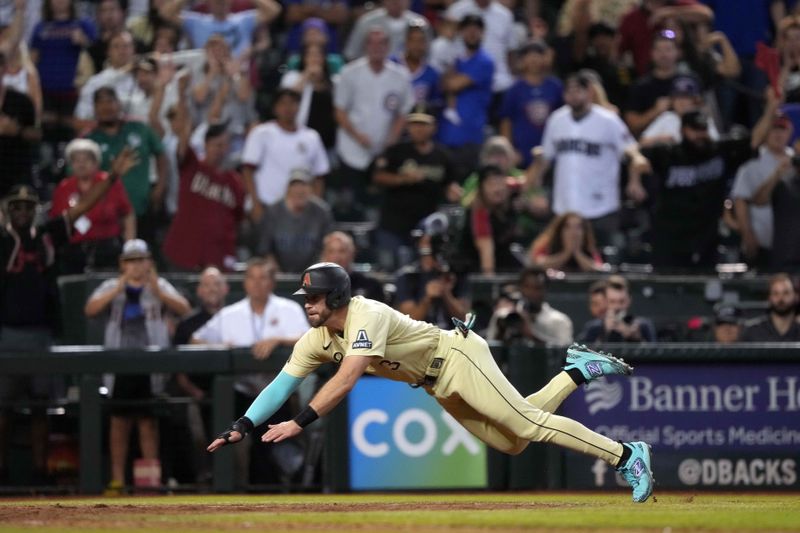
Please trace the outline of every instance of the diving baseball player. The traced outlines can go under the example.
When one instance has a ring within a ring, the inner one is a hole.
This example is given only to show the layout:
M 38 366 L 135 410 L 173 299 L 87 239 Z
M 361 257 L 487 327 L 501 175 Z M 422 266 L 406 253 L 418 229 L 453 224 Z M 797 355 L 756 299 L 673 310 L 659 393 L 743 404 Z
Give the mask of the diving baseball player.
M 301 337 L 281 372 L 259 395 L 244 415 L 210 444 L 207 450 L 212 452 L 229 443 L 237 442 L 274 413 L 309 374 L 325 362 L 339 363 L 338 371 L 294 419 L 270 426 L 261 439 L 265 442 L 278 442 L 298 435 L 308 424 L 330 412 L 349 392 L 365 372 L 420 387 L 436 398 L 440 405 L 474 435 L 493 448 L 509 454 L 520 454 L 531 441 L 549 442 L 602 459 L 617 469 L 631 485 L 635 502 L 645 502 L 653 491 L 650 448 L 645 442 L 620 443 L 592 431 L 574 420 L 552 414 L 567 396 L 580 385 L 604 375 L 631 373 L 632 368 L 620 359 L 573 344 L 567 351 L 567 366 L 541 390 L 525 398 L 508 381 L 496 364 L 485 341 L 469 329 L 470 325 L 458 322 L 455 330 L 445 331 L 425 322 L 416 321 L 377 301 L 357 296 L 351 298 L 349 277 L 344 269 L 333 263 L 316 263 L 303 272 L 300 289 L 295 293 L 305 296 L 305 311 L 312 328 Z

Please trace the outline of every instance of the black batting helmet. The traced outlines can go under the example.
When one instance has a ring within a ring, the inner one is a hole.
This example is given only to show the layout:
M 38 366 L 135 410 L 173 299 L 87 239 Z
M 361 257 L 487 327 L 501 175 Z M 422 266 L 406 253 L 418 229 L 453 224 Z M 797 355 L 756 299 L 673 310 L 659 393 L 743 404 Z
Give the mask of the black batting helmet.
M 348 273 L 340 265 L 330 262 L 321 262 L 310 266 L 303 273 L 301 280 L 301 288 L 294 293 L 295 295 L 318 294 L 326 294 L 326 306 L 331 309 L 337 309 L 345 306 L 351 301 L 351 285 Z

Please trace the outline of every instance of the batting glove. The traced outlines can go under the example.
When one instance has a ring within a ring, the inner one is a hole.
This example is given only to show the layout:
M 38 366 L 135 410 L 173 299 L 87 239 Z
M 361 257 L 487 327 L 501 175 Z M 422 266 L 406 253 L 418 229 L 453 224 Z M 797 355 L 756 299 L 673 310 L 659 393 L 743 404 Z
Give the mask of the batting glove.
M 239 442 L 244 439 L 245 436 L 254 429 L 254 423 L 248 418 L 243 416 L 236 421 L 226 430 L 217 437 L 224 440 L 226 444 L 233 443 L 230 439 L 233 431 L 240 433 L 243 438 L 238 441 L 232 441 L 234 443 Z

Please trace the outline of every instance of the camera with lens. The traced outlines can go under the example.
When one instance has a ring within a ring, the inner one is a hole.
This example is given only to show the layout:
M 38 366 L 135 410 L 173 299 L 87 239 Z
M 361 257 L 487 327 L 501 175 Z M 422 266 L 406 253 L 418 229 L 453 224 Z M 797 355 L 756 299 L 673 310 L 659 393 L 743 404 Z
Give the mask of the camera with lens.
M 628 313 L 624 310 L 620 310 L 619 312 L 615 314 L 614 318 L 616 322 L 620 322 L 624 323 L 628 325 L 632 324 L 634 320 L 634 316 Z
M 522 313 L 532 316 L 540 312 L 542 307 L 525 299 L 519 291 L 515 290 L 510 290 L 503 293 L 501 297 L 511 302 L 512 306 L 505 310 L 499 312 L 496 320 L 497 330 L 496 340 L 500 340 L 504 342 L 509 342 L 527 337 L 524 330 L 524 321 Z
M 436 260 L 438 270 L 443 273 L 463 273 L 468 269 L 468 265 L 458 252 L 458 242 L 463 212 L 459 207 L 442 209 L 431 214 L 421 220 L 416 229 L 411 232 L 412 237 L 419 239 L 424 236 L 429 237 L 430 247 L 420 249 L 420 255 L 432 255 Z

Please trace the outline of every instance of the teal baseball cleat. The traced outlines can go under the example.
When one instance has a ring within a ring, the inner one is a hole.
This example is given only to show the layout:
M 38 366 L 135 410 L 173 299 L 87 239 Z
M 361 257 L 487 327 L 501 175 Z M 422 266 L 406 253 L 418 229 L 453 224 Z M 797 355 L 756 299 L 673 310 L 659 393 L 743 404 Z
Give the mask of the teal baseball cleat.
M 581 372 L 586 382 L 588 383 L 597 378 L 609 375 L 630 375 L 634 369 L 623 360 L 601 351 L 595 351 L 577 343 L 573 343 L 567 350 L 566 365 L 563 370 L 569 370 L 575 368 Z
M 631 442 L 622 444 L 631 451 L 631 455 L 625 465 L 617 469 L 631 486 L 633 490 L 633 501 L 637 503 L 643 503 L 649 498 L 653 491 L 654 480 L 651 465 L 651 448 L 646 442 Z

